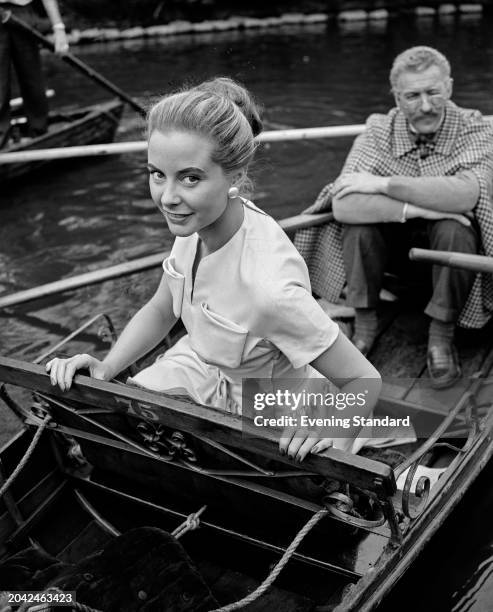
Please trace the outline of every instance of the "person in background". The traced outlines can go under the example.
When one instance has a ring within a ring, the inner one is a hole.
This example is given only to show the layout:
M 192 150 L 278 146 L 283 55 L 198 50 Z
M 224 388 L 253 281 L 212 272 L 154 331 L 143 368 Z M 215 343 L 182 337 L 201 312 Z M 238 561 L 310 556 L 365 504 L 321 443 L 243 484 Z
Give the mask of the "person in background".
M 28 121 L 28 136 L 35 137 L 41 135 L 47 131 L 48 123 L 48 104 L 45 92 L 45 84 L 42 71 L 40 52 L 38 43 L 26 33 L 12 26 L 7 26 L 0 21 L 0 148 L 5 147 L 8 142 L 10 125 L 11 69 L 15 69 L 20 91 L 24 101 L 24 111 Z M 68 43 L 63 22 L 60 13 L 57 0 L 41 0 L 53 28 L 55 49 L 57 53 L 64 53 L 68 51 Z M 32 25 L 36 24 L 37 18 L 32 7 L 32 0 L 0 0 L 0 9 L 11 12 L 15 16 Z
M 76 370 L 86 367 L 93 377 L 109 380 L 154 348 L 180 317 L 188 333 L 151 365 L 139 372 L 129 382 L 154 391 L 186 394 L 198 403 L 235 414 L 242 414 L 243 379 L 265 380 L 276 390 L 276 381 L 289 380 L 309 386 L 313 379 L 330 379 L 345 395 L 363 389 L 367 395 L 362 417 L 371 412 L 378 398 L 381 382 L 378 372 L 344 335 L 313 298 L 307 268 L 302 258 L 277 222 L 244 197 L 251 190 L 247 172 L 255 150 L 254 136 L 261 130 L 261 121 L 255 105 L 247 91 L 229 79 L 218 79 L 178 93 L 166 96 L 150 110 L 148 122 L 148 167 L 151 196 L 176 238 L 170 255 L 164 260 L 162 280 L 154 296 L 133 317 L 108 355 L 101 361 L 89 355 L 77 355 L 68 359 L 55 358 L 46 365 L 52 381 L 63 389 L 69 388 Z M 301 462 L 309 452 L 319 452 L 331 446 L 354 452 L 360 427 L 348 429 L 346 438 L 326 438 L 320 431 L 298 428 L 286 430 L 280 441 L 280 451 Z M 351 417 L 355 408 L 353 403 L 344 416 Z
M 424 238 L 430 249 L 493 255 L 493 126 L 478 111 L 460 108 L 451 101 L 452 81 L 449 62 L 440 52 L 430 47 L 419 46 L 408 49 L 396 57 L 390 73 L 390 82 L 396 106 L 386 114 L 374 114 L 368 118 L 364 132 L 356 138 L 339 177 L 323 189 L 316 202 L 307 212 L 320 212 L 332 207 L 336 222 L 322 229 L 303 230 L 296 235 L 295 243 L 309 264 L 314 291 L 335 302 L 347 282 L 347 304 L 356 308 L 353 343 L 366 355 L 372 349 L 377 333 L 377 305 L 385 271 L 391 261 Z M 428 371 L 433 387 L 442 388 L 452 385 L 461 372 L 454 341 L 456 325 L 473 328 L 483 327 L 493 312 L 493 285 L 491 277 L 435 264 L 432 268 L 432 294 L 425 311 L 430 318 L 427 355 Z

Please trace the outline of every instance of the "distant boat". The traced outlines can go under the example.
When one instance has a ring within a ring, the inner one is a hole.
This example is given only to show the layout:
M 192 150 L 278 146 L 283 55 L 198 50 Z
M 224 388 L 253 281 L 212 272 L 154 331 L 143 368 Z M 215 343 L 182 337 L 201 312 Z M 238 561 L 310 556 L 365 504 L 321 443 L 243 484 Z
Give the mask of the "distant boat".
M 28 139 L 21 138 L 19 142 L 1 150 L 0 153 L 17 153 L 39 149 L 104 143 L 113 141 L 122 113 L 124 104 L 119 99 L 76 109 L 61 110 L 50 112 L 48 132 L 36 138 Z M 49 163 L 56 163 L 56 160 L 47 160 L 25 161 L 21 160 L 17 163 L 0 164 L 0 185 L 16 180 L 32 172 Z M 14 118 L 14 125 L 23 126 L 20 120 Z

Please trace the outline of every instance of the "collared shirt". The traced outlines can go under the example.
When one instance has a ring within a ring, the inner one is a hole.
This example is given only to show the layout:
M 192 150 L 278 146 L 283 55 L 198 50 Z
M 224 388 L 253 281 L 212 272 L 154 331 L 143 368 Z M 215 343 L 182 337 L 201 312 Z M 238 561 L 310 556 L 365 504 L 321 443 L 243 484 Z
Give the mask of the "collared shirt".
M 446 116 L 436 135 L 435 146 L 424 159 L 419 156 L 417 144 L 410 133 L 406 118 L 397 107 L 385 115 L 375 114 L 368 118 L 365 131 L 357 137 L 347 158 L 341 174 L 362 171 L 367 171 L 379 176 L 451 176 L 468 171 L 474 173 L 479 185 L 479 198 L 473 211 L 480 228 L 482 252 L 493 257 L 493 215 L 492 196 L 493 174 L 493 125 L 482 117 L 479 111 L 459 108 L 453 102 L 447 102 Z M 345 283 L 345 277 L 341 244 L 341 224 L 334 222 L 322 227 L 302 230 L 297 233 L 295 243 L 309 266 L 313 290 L 330 301 L 338 300 Z M 479 328 L 485 324 L 493 314 L 493 280 L 491 275 L 478 274 L 466 305 L 459 318 L 459 324 L 465 327 Z M 332 199 L 331 183 L 324 187 L 313 205 L 304 212 L 315 213 L 330 210 Z

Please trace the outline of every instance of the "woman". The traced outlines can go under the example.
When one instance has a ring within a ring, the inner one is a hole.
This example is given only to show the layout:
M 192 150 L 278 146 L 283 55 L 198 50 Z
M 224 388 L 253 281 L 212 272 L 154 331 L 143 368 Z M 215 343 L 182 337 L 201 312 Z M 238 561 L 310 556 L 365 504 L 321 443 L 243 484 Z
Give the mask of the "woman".
M 150 110 L 148 121 L 148 164 L 151 195 L 176 239 L 170 255 L 163 263 L 163 277 L 155 294 L 131 320 L 106 358 L 100 361 L 88 355 L 77 355 L 69 359 L 53 359 L 46 365 L 53 383 L 69 389 L 75 370 L 87 367 L 95 378 L 109 380 L 161 342 L 180 316 L 188 333 L 152 365 L 139 373 L 130 382 L 152 390 L 187 394 L 196 402 L 240 414 L 242 409 L 242 379 L 267 379 L 273 389 L 277 381 L 289 379 L 299 389 L 305 381 L 308 388 L 311 379 L 324 377 L 341 386 L 344 393 L 366 392 L 365 415 L 371 411 L 378 397 L 381 382 L 378 373 L 350 342 L 312 297 L 306 265 L 288 238 L 275 221 L 242 196 L 249 187 L 247 171 L 255 150 L 254 133 L 261 129 L 261 123 L 254 103 L 245 89 L 228 79 L 216 79 L 195 88 L 165 97 Z M 347 437 L 335 440 L 316 430 L 294 426 L 283 433 L 279 450 L 300 461 L 310 452 L 319 452 L 334 444 L 349 451 L 360 428 L 352 426 Z M 348 408 L 345 417 L 357 412 L 354 406 Z

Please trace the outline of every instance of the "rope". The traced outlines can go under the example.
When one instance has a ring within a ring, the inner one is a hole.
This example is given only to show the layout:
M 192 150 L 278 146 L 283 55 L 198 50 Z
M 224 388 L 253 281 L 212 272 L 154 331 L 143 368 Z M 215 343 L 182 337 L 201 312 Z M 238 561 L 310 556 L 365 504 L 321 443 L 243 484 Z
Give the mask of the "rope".
M 4 483 L 0 489 L 0 500 L 5 493 L 14 481 L 29 459 L 35 448 L 40 438 L 43 431 L 51 418 L 49 414 L 39 426 L 26 452 L 21 460 L 13 472 L 9 477 Z
M 59 605 L 47 604 L 39 604 L 41 605 L 32 606 L 26 609 L 26 612 L 48 612 L 52 611 L 55 612 Z M 72 602 L 69 604 L 71 610 L 79 612 L 102 612 L 101 610 L 93 608 L 84 604 L 76 602 Z M 21 612 L 20 608 L 17 612 Z
M 322 509 L 313 515 L 305 525 L 298 533 L 281 558 L 261 585 L 251 593 L 240 600 L 236 602 L 226 605 L 210 612 L 228 612 L 242 608 L 256 600 L 259 597 L 270 587 L 289 560 L 302 540 L 308 533 L 322 518 L 328 514 L 327 509 Z
M 204 511 L 208 507 L 204 505 L 195 513 L 190 514 L 184 522 L 175 529 L 171 534 L 177 539 L 184 535 L 187 531 L 195 529 L 199 527 L 200 523 L 200 516 Z

